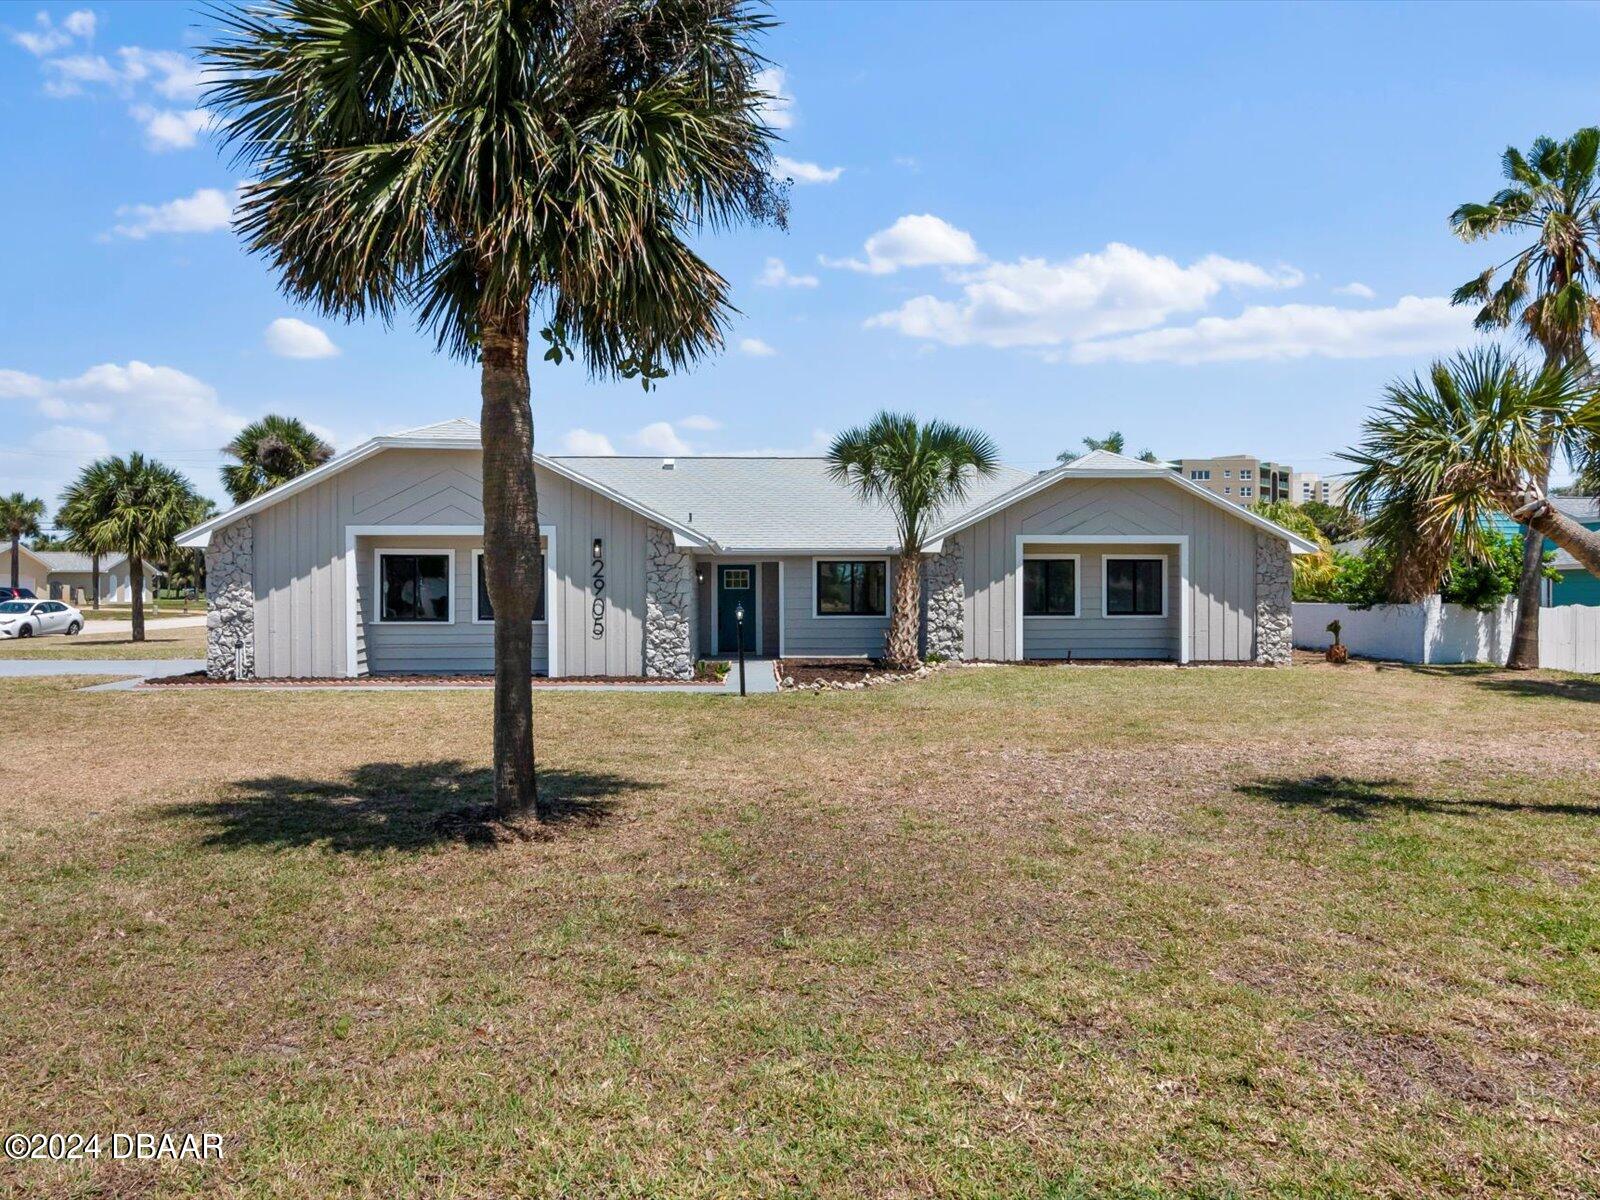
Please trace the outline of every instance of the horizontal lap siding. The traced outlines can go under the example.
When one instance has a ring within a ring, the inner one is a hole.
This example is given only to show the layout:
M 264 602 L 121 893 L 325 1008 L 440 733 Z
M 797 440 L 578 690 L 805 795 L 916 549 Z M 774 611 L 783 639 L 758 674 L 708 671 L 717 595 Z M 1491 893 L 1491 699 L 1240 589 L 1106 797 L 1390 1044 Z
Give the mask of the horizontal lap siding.
M 819 617 L 815 615 L 813 590 L 815 566 L 811 557 L 783 559 L 784 596 L 782 600 L 784 623 L 784 653 L 791 657 L 862 656 L 878 657 L 884 654 L 889 617 Z M 892 598 L 894 564 L 891 560 L 886 581 L 886 606 Z
M 1189 540 L 1190 657 L 1195 660 L 1250 661 L 1254 656 L 1254 528 L 1241 518 L 1165 480 L 1067 479 L 961 532 L 967 603 L 966 650 L 971 657 L 1010 660 L 1016 656 L 1017 573 L 1016 537 L 1023 534 L 1106 536 L 1186 536 Z M 1073 643 L 1073 653 L 1098 657 L 1147 655 L 1158 643 L 1172 647 L 1159 653 L 1177 656 L 1182 594 L 1177 591 L 1178 547 L 1155 547 L 1169 554 L 1169 628 L 1154 636 L 1138 622 L 1112 621 L 1110 631 L 1082 627 L 1083 650 Z M 1138 550 L 1121 546 L 1081 545 L 1052 548 L 1057 552 L 1081 552 L 1086 588 L 1094 586 L 1093 600 L 1085 591 L 1079 625 L 1099 610 L 1099 561 L 1101 554 Z M 1059 634 L 1040 645 L 1064 650 L 1069 635 Z
M 376 552 L 389 548 L 454 550 L 453 619 L 450 623 L 385 623 L 370 619 L 364 622 L 369 671 L 380 673 L 493 672 L 493 624 L 474 622 L 475 605 L 474 552 L 482 546 L 479 538 L 438 538 L 404 535 L 361 538 L 358 547 L 358 583 L 363 595 L 363 612 L 376 613 Z M 539 675 L 548 671 L 548 624 L 536 623 L 533 638 L 533 671 Z
M 1180 597 L 1178 553 L 1172 546 L 1134 544 L 1112 547 L 1097 545 L 1055 544 L 1024 547 L 1025 557 L 1035 554 L 1079 554 L 1079 617 L 1024 617 L 1024 658 L 1109 658 L 1176 659 L 1179 653 Z M 1103 617 L 1104 589 L 1103 557 L 1159 555 L 1166 559 L 1166 617 Z
M 480 454 L 475 450 L 389 450 L 255 515 L 256 663 L 260 676 L 335 676 L 347 674 L 346 538 L 348 526 L 482 526 Z M 630 511 L 560 476 L 536 467 L 541 525 L 556 526 L 556 585 L 546 602 L 560 646 L 561 674 L 641 674 L 642 665 L 645 521 Z M 493 647 L 483 648 L 490 627 L 471 625 L 471 577 L 457 578 L 457 624 L 442 640 L 434 629 L 421 641 L 416 633 L 370 622 L 371 550 L 365 534 L 357 552 L 357 670 L 491 669 Z M 607 566 L 603 637 L 591 636 L 589 550 L 595 535 L 604 538 Z M 549 630 L 535 634 L 541 663 L 548 659 Z M 457 550 L 457 576 L 472 569 L 462 541 Z M 402 544 L 421 535 L 383 535 Z

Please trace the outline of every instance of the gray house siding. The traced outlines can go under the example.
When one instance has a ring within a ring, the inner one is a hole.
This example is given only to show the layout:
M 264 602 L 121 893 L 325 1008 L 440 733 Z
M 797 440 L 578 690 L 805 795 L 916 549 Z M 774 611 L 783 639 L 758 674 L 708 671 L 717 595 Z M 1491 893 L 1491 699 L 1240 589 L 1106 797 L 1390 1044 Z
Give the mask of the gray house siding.
M 830 656 L 879 656 L 884 653 L 889 617 L 861 617 L 817 616 L 814 610 L 814 559 L 808 556 L 783 558 L 784 595 L 783 599 L 783 652 L 790 657 Z M 886 609 L 892 600 L 894 563 L 890 560 L 886 580 Z M 841 558 L 850 556 L 832 555 L 827 558 Z
M 350 528 L 377 525 L 482 527 L 480 456 L 476 450 L 395 450 L 383 452 L 255 514 L 256 670 L 263 677 L 347 674 L 347 540 Z M 645 550 L 645 519 L 584 487 L 538 467 L 540 524 L 556 527 L 556 588 L 546 601 L 559 644 L 557 670 L 562 675 L 639 674 L 642 670 Z M 457 549 L 457 621 L 452 628 L 402 634 L 369 622 L 365 592 L 371 585 L 371 537 L 361 534 L 357 546 L 356 671 L 399 669 L 396 656 L 402 637 L 436 637 L 441 661 L 471 659 L 471 644 L 487 626 L 471 626 L 471 554 Z M 594 636 L 591 548 L 594 537 L 602 538 L 606 585 L 601 597 L 602 634 Z M 414 542 L 424 534 L 381 534 L 389 544 Z
M 1194 661 L 1218 660 L 1247 661 L 1254 659 L 1254 528 L 1238 517 L 1161 479 L 1067 479 L 957 533 L 963 547 L 967 601 L 965 651 L 970 658 L 1009 660 L 1015 658 L 1018 604 L 1017 536 L 1026 534 L 1139 537 L 1188 537 L 1189 658 Z M 1054 547 L 1055 552 L 1079 552 L 1084 556 L 1080 632 L 1060 632 L 1040 643 L 1041 650 L 1053 654 L 1071 647 L 1075 655 L 1114 657 L 1148 656 L 1157 644 L 1181 637 L 1182 593 L 1169 597 L 1170 629 L 1152 637 L 1149 619 L 1085 620 L 1099 611 L 1099 558 L 1104 553 L 1166 551 L 1170 556 L 1169 587 L 1176 587 L 1178 547 L 1082 545 Z
M 1104 545 L 1100 544 L 1024 544 L 1024 556 L 1072 554 L 1078 556 L 1078 617 L 1024 616 L 1024 659 L 1103 658 L 1176 659 L 1180 652 L 1179 629 L 1181 594 L 1179 582 L 1179 555 L 1174 547 L 1157 544 Z M 1166 616 L 1104 616 L 1104 557 L 1121 555 L 1164 558 L 1166 566 Z

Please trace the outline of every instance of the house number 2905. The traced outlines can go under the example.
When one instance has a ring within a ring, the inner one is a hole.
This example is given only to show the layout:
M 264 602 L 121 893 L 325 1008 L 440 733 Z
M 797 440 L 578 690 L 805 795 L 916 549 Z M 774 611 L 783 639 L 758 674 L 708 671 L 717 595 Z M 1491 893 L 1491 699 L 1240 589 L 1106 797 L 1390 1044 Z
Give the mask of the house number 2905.
M 591 636 L 595 639 L 603 639 L 605 631 L 605 612 L 604 593 L 606 585 L 605 576 L 605 566 L 600 539 L 595 539 L 591 571 L 591 589 L 592 593 L 591 612 L 592 619 Z

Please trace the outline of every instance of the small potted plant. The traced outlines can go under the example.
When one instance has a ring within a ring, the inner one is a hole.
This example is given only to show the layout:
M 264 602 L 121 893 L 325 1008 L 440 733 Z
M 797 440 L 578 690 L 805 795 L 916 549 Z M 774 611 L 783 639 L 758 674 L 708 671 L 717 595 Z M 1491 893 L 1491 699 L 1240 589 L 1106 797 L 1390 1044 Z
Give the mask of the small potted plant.
M 1345 664 L 1348 660 L 1348 648 L 1341 641 L 1342 624 L 1336 618 L 1325 627 L 1333 636 L 1333 642 L 1325 653 L 1327 661 L 1334 664 Z

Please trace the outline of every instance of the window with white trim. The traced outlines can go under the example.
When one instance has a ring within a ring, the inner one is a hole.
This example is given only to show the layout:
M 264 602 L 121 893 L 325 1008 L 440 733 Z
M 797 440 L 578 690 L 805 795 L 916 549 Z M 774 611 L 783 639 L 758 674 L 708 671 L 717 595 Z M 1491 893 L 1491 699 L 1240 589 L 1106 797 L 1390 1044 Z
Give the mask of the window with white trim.
M 1239 478 L 1242 480 L 1248 480 L 1253 478 L 1253 469 L 1249 468 L 1241 468 L 1239 471 Z
M 380 621 L 384 623 L 448 623 L 451 619 L 451 587 L 450 572 L 451 556 L 447 553 L 398 552 L 378 550 L 378 561 Z
M 1074 557 L 1026 558 L 1023 565 L 1023 616 L 1078 616 L 1077 587 L 1077 562 Z
M 887 588 L 887 562 L 883 560 L 819 560 L 816 564 L 816 616 L 881 616 L 886 614 Z
M 1105 612 L 1107 616 L 1162 616 L 1165 611 L 1165 558 L 1106 557 L 1103 561 L 1105 577 Z

